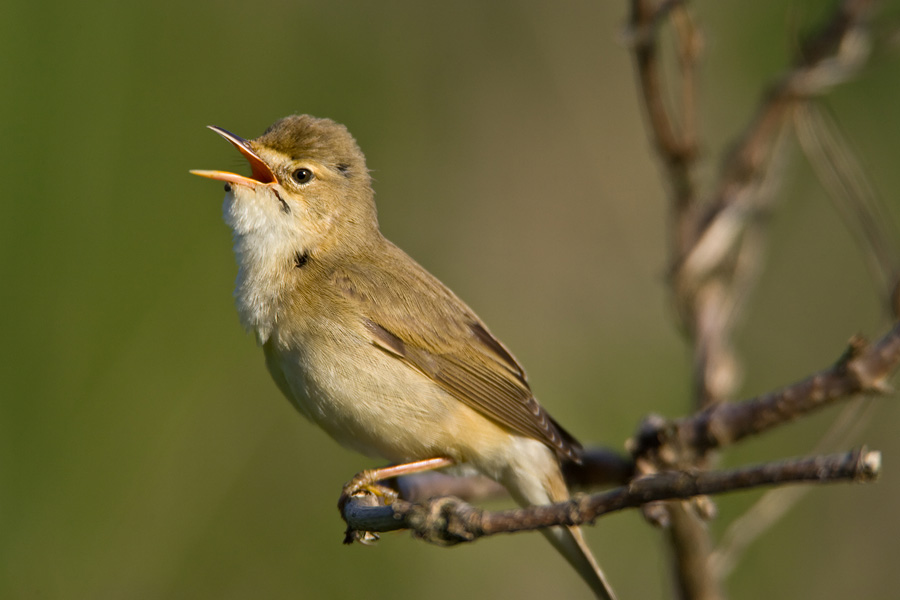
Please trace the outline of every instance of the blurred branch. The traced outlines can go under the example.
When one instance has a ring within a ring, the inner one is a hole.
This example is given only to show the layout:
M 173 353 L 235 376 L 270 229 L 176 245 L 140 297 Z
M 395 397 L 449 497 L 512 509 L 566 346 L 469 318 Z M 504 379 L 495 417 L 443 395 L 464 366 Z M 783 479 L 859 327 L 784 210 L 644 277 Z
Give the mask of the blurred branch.
M 700 46 L 698 33 L 683 2 L 672 0 L 632 0 L 630 20 L 637 76 L 651 134 L 666 174 L 671 206 L 671 290 L 678 314 L 692 347 L 696 415 L 674 423 L 651 418 L 644 422 L 635 444 L 638 470 L 643 474 L 673 468 L 704 468 L 710 459 L 709 451 L 799 416 L 850 391 L 854 377 L 842 377 L 858 365 L 851 354 L 832 369 L 784 390 L 736 405 L 727 404 L 739 384 L 740 365 L 732 344 L 733 332 L 755 280 L 763 254 L 766 222 L 762 219 L 774 197 L 780 142 L 795 110 L 812 97 L 855 74 L 867 58 L 866 19 L 874 2 L 867 0 L 843 0 L 820 30 L 803 43 L 794 65 L 767 90 L 755 114 L 723 164 L 714 192 L 707 199 L 698 198 L 693 173 L 696 154 L 696 120 L 694 112 L 695 65 Z M 712 599 L 723 597 L 719 582 L 710 567 L 711 542 L 702 520 L 685 505 L 671 504 L 646 507 L 645 514 L 655 521 L 668 524 L 681 598 Z M 658 31 L 667 16 L 673 27 L 681 75 L 682 105 L 679 112 L 668 106 L 658 56 Z M 863 384 L 858 391 L 872 389 Z
M 736 365 L 730 342 L 738 314 L 733 308 L 738 305 L 731 283 L 741 277 L 741 271 L 755 266 L 762 254 L 761 249 L 755 246 L 751 252 L 741 252 L 748 230 L 761 229 L 765 223 L 759 217 L 768 207 L 771 190 L 760 184 L 768 180 L 780 138 L 796 109 L 812 98 L 847 80 L 861 68 L 867 55 L 866 20 L 872 4 L 870 0 L 845 0 L 818 33 L 805 42 L 793 68 L 779 78 L 764 96 L 755 115 L 731 151 L 723 166 L 714 192 L 695 216 L 696 237 L 677 253 L 672 280 L 675 300 L 695 347 L 695 377 L 700 408 L 727 399 L 737 386 Z M 742 288 L 740 298 L 745 298 L 747 290 Z M 685 225 L 674 225 L 683 231 Z
M 900 311 L 893 293 L 900 279 L 898 234 L 892 220 L 877 195 L 836 122 L 823 107 L 809 104 L 795 112 L 795 129 L 800 143 L 824 188 L 832 198 L 839 213 L 861 247 L 873 276 L 878 285 L 880 294 L 892 315 L 900 317 Z
M 344 507 L 342 514 L 350 532 L 382 532 L 409 528 L 418 537 L 435 544 L 450 545 L 501 533 L 527 531 L 559 525 L 578 525 L 591 522 L 605 514 L 663 500 L 682 499 L 777 484 L 808 482 L 820 483 L 842 481 L 869 482 L 876 478 L 880 470 L 880 453 L 863 449 L 843 454 L 795 459 L 724 471 L 679 472 L 673 471 L 633 479 L 628 485 L 590 496 L 579 496 L 562 503 L 501 511 L 486 511 L 451 497 L 436 498 L 419 504 L 398 500 L 387 506 L 377 506 L 379 499 L 370 495 L 354 496 Z
M 442 496 L 452 496 L 468 501 L 473 501 L 499 497 L 507 495 L 505 488 L 489 478 L 476 474 L 462 477 L 436 472 L 428 472 L 400 477 L 385 484 L 402 498 L 410 502 L 416 502 Z M 624 484 L 634 476 L 634 462 L 631 457 L 607 448 L 587 448 L 583 451 L 581 464 L 570 462 L 563 464 L 563 473 L 569 489 L 585 489 Z
M 629 26 L 631 43 L 635 59 L 637 75 L 649 130 L 667 175 L 667 182 L 670 187 L 672 215 L 671 252 L 680 261 L 696 236 L 694 229 L 696 192 L 694 181 L 693 168 L 697 154 L 695 101 L 695 63 L 702 46 L 699 35 L 682 1 L 632 0 Z M 676 24 L 678 55 L 682 78 L 682 102 L 680 114 L 676 117 L 665 101 L 663 78 L 658 53 L 658 30 L 669 15 Z
M 741 554 L 767 530 L 783 517 L 814 488 L 807 486 L 795 486 L 791 487 L 777 487 L 766 492 L 745 512 L 729 524 L 722 536 L 720 542 L 711 555 L 711 569 L 718 579 L 723 580 L 729 575 L 740 559 Z M 861 398 L 857 401 L 848 404 L 813 450 L 817 455 L 854 438 L 870 419 L 876 403 Z

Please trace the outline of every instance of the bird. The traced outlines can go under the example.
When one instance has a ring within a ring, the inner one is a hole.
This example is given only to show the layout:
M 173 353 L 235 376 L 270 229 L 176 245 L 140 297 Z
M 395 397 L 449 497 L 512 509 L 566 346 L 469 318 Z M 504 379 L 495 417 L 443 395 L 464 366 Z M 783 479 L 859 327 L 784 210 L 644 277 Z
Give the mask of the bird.
M 465 465 L 499 482 L 521 506 L 543 505 L 570 499 L 561 464 L 580 461 L 582 446 L 537 402 L 521 364 L 459 297 L 380 232 L 371 177 L 361 148 L 346 127 L 330 119 L 294 114 L 277 121 L 256 139 L 247 140 L 214 125 L 209 127 L 232 144 L 250 164 L 250 176 L 215 170 L 191 170 L 193 174 L 225 183 L 224 220 L 231 229 L 238 268 L 234 296 L 241 323 L 261 344 L 268 369 L 277 386 L 298 411 L 347 448 L 389 461 L 396 466 L 365 472 L 353 480 L 358 484 L 425 469 Z M 559 526 L 540 530 L 600 598 L 616 598 L 577 526 Z

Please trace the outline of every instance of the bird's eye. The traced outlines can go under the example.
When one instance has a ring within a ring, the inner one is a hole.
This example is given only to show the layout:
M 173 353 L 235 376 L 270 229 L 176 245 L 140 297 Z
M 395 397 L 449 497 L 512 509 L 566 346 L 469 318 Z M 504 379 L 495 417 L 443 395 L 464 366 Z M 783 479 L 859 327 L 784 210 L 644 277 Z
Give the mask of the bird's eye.
M 303 168 L 299 168 L 292 173 L 291 176 L 297 183 L 303 184 L 308 182 L 313 179 L 313 173 L 309 169 Z

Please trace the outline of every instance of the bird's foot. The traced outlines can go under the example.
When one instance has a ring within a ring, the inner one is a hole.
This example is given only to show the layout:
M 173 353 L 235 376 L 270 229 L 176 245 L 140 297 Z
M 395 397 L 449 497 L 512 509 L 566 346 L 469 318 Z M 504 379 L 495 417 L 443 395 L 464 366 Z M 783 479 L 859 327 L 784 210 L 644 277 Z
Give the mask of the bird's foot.
M 399 493 L 392 488 L 376 484 L 383 480 L 449 466 L 454 463 L 453 459 L 445 457 L 436 457 L 407 463 L 399 464 L 379 469 L 361 471 L 344 486 L 338 504 L 342 517 L 346 520 L 345 510 L 351 498 L 358 498 L 370 506 L 389 505 L 399 498 Z M 348 528 L 344 540 L 347 544 L 357 541 L 364 543 L 373 543 L 377 538 L 377 534 L 370 532 L 357 532 Z
M 347 503 L 351 498 L 359 496 L 374 496 L 381 499 L 381 502 L 385 505 L 389 505 L 395 501 L 399 496 L 398 492 L 391 488 L 377 483 L 380 479 L 380 474 L 379 470 L 366 470 L 359 473 L 343 486 L 342 492 L 339 500 L 338 507 L 342 514 Z
M 383 505 L 391 505 L 399 496 L 395 490 L 377 483 L 379 475 L 378 471 L 368 470 L 358 474 L 344 486 L 339 500 L 338 507 L 343 517 L 347 503 L 354 498 L 363 499 L 363 504 L 372 506 Z M 379 540 L 378 534 L 374 532 L 354 530 L 348 527 L 345 533 L 344 544 L 352 544 L 355 540 L 365 545 L 372 545 Z

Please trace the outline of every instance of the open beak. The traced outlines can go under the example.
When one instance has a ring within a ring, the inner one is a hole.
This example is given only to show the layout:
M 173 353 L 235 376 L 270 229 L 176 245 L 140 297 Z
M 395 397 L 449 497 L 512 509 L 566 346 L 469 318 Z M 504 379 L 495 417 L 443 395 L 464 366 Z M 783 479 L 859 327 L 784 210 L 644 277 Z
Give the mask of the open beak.
M 251 167 L 252 175 L 248 177 L 233 173 L 223 171 L 207 170 L 191 170 L 190 173 L 203 177 L 251 187 L 269 184 L 276 181 L 275 177 L 271 170 L 266 164 L 251 148 L 248 141 L 217 126 L 208 126 L 235 146 L 248 161 Z

